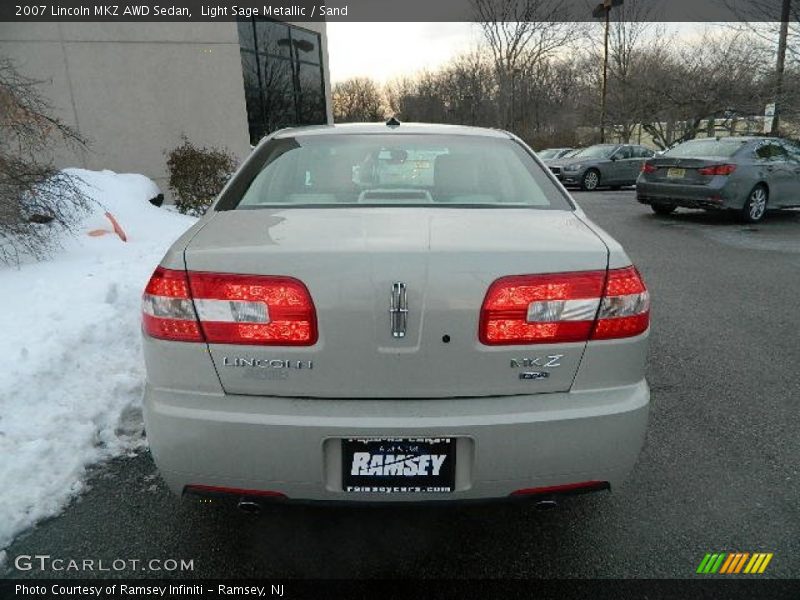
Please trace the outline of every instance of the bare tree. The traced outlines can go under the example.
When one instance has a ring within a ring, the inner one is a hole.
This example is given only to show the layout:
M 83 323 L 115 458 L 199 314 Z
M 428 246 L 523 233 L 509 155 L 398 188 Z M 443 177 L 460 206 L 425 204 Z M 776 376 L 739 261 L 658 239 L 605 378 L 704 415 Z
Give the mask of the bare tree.
M 412 78 L 407 77 L 396 79 L 386 85 L 386 96 L 392 111 L 404 120 L 453 123 L 473 125 L 492 125 L 494 121 L 495 81 L 491 62 L 486 53 L 478 49 L 455 56 L 447 65 L 436 71 L 425 71 Z
M 764 43 L 777 46 L 781 23 L 782 11 L 785 0 L 749 0 L 745 3 L 732 0 L 725 0 L 725 3 L 733 14 L 739 19 L 738 23 L 732 24 L 735 29 L 748 32 L 759 38 Z M 800 0 L 791 0 L 788 4 L 789 9 L 787 23 L 787 42 L 786 47 L 787 63 L 800 63 Z
M 766 68 L 765 55 L 751 36 L 740 33 L 732 35 L 712 34 L 707 31 L 699 41 L 682 46 L 678 51 L 656 53 L 647 60 L 642 68 L 642 83 L 639 88 L 643 104 L 643 112 L 650 116 L 643 125 L 658 146 L 663 148 L 696 137 L 704 125 L 713 134 L 718 126 L 726 127 L 731 119 L 757 114 L 769 92 L 763 84 L 763 74 Z
M 641 0 L 627 0 L 627 2 L 617 7 L 610 13 L 613 18 L 610 25 L 609 40 L 609 64 L 606 116 L 619 141 L 629 142 L 636 126 L 644 117 L 639 89 L 640 64 L 645 54 L 653 52 L 670 41 L 664 36 L 663 28 L 650 20 L 654 4 Z M 603 37 L 598 31 L 594 31 L 591 37 L 593 43 L 589 54 L 594 64 L 602 64 Z M 593 79 L 599 76 L 599 68 L 589 75 Z
M 89 202 L 79 179 L 55 168 L 47 158 L 52 145 L 61 141 L 73 146 L 84 146 L 85 142 L 77 132 L 50 114 L 51 107 L 38 91 L 39 82 L 21 75 L 10 59 L 0 58 L 0 261 L 8 263 L 18 262 L 21 254 L 42 258 L 58 247 L 58 231 L 73 229 Z
M 498 125 L 509 128 L 513 125 L 514 117 L 516 85 L 521 74 L 532 66 L 553 56 L 556 52 L 583 35 L 584 30 L 582 22 L 566 22 L 567 14 L 566 3 L 562 0 L 472 0 L 473 8 L 493 60 L 498 86 Z
M 800 65 L 800 0 L 750 0 L 746 3 L 739 3 L 729 0 L 724 2 L 740 21 L 736 26 L 739 30 L 747 31 L 769 45 L 776 44 L 774 72 L 771 83 L 773 93 L 772 100 L 775 106 L 771 129 L 774 134 L 779 134 L 782 114 L 791 112 L 793 108 L 791 100 L 795 97 L 788 95 L 785 84 L 787 64 L 790 70 Z
M 382 93 L 379 87 L 372 79 L 364 77 L 355 77 L 334 85 L 332 93 L 334 121 L 339 122 L 369 122 L 382 120 L 386 114 L 386 108 Z

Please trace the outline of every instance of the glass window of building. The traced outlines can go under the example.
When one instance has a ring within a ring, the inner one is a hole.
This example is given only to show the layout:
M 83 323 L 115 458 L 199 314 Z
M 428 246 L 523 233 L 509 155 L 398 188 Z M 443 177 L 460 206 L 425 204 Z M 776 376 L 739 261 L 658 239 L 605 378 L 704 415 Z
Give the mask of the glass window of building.
M 320 34 L 301 28 L 273 21 L 250 19 L 238 22 L 239 37 L 248 120 L 251 143 L 255 144 L 265 135 L 282 127 L 325 123 L 327 110 L 324 83 Z

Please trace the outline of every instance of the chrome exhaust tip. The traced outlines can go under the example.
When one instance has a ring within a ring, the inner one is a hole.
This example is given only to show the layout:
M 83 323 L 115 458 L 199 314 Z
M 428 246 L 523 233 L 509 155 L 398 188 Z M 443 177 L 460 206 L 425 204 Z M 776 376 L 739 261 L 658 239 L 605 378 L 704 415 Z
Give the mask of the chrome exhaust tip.
M 246 513 L 253 515 L 257 515 L 261 513 L 261 506 L 259 503 L 248 500 L 243 499 L 238 502 L 237 507 L 240 510 Z
M 550 497 L 549 499 L 542 499 L 535 502 L 535 506 L 537 510 L 543 511 L 552 510 L 558 507 L 558 502 Z

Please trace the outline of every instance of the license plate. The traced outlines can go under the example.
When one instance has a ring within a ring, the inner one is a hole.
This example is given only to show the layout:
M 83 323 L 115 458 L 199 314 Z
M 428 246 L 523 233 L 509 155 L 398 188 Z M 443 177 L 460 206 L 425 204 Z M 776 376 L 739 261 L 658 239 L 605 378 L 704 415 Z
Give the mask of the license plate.
M 342 440 L 342 490 L 351 493 L 402 494 L 425 493 L 449 493 L 454 491 L 456 451 L 455 438 L 351 438 Z
M 669 168 L 667 172 L 667 178 L 683 178 L 685 175 L 685 169 L 681 168 Z

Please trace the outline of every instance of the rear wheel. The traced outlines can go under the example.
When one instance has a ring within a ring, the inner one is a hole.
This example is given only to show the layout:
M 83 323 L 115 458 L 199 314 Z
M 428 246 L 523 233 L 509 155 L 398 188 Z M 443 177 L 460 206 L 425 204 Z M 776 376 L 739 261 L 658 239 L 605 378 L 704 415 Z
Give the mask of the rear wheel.
M 655 214 L 660 215 L 668 215 L 674 212 L 676 208 L 677 208 L 675 204 L 667 203 L 659 203 L 657 204 L 652 204 L 651 208 Z
M 599 186 L 600 180 L 600 176 L 599 172 L 595 169 L 588 169 L 584 175 L 581 181 L 581 189 L 585 191 L 591 191 L 595 190 Z
M 755 223 L 760 221 L 765 217 L 768 198 L 768 189 L 763 185 L 759 184 L 751 191 L 740 212 L 740 218 L 743 222 L 750 223 Z

